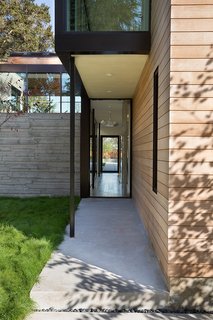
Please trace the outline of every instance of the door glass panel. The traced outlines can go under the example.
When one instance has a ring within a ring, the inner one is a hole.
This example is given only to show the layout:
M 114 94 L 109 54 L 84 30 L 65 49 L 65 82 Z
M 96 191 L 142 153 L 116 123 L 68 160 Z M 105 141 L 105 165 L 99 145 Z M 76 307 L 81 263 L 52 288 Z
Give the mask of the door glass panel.
M 119 170 L 119 137 L 102 137 L 102 172 L 118 172 Z

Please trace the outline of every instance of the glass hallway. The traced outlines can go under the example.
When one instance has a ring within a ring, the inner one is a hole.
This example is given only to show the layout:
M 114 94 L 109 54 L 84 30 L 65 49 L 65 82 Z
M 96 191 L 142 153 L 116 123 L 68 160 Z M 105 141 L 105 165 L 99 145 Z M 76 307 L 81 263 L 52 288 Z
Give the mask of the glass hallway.
M 119 100 L 91 100 L 91 107 L 90 130 L 90 197 L 130 197 L 131 191 L 130 184 L 131 186 L 131 99 L 121 99 Z

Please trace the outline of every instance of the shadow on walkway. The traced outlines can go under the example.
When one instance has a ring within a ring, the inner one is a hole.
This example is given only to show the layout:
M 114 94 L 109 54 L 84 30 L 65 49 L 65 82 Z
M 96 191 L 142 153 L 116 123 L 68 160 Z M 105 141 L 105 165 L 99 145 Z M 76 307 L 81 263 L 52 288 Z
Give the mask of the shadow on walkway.
M 52 308 L 56 310 L 85 309 L 97 308 L 102 309 L 118 310 L 135 308 L 140 309 L 155 309 L 166 306 L 168 302 L 168 294 L 166 290 L 159 266 L 147 237 L 143 226 L 130 199 L 86 199 L 81 202 L 76 215 L 76 236 L 73 240 L 66 234 L 64 240 L 41 273 L 39 284 L 35 285 L 30 295 L 36 302 L 39 310 Z

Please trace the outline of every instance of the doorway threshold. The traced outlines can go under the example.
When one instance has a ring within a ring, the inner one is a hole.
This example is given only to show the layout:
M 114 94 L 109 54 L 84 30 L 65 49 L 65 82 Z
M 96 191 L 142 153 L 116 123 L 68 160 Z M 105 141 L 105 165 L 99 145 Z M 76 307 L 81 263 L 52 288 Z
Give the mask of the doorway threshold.
M 90 188 L 90 197 L 107 198 L 129 198 L 130 196 L 126 186 L 122 183 L 122 178 L 120 174 L 116 173 L 103 173 L 98 177 L 96 177 L 96 179 L 94 189 Z

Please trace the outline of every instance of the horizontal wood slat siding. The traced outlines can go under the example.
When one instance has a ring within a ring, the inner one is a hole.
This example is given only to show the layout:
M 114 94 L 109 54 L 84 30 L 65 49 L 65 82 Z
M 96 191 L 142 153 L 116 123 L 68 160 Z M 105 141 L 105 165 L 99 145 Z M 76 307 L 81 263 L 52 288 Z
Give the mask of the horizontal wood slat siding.
M 133 101 L 133 176 L 132 180 L 133 188 L 133 197 L 143 220 L 145 224 L 159 260 L 165 275 L 167 277 L 168 261 L 168 179 L 169 165 L 168 161 L 169 157 L 169 93 L 170 71 L 170 1 L 162 0 L 152 0 L 152 48 L 145 68 L 142 73 Z M 153 138 L 153 74 L 157 66 L 159 67 L 159 85 L 158 108 L 158 148 L 159 152 L 158 171 L 158 192 L 156 195 L 152 190 L 152 160 Z
M 17 196 L 35 196 L 46 195 L 50 196 L 59 195 L 69 195 L 70 185 L 69 171 L 70 167 L 70 127 L 69 114 L 29 114 L 11 118 L 0 127 L 0 195 Z M 80 146 L 80 114 L 76 115 L 76 180 L 75 189 L 77 195 L 80 191 Z M 0 113 L 0 124 L 4 121 L 5 115 Z
M 170 102 L 170 136 L 169 143 L 170 147 L 169 164 L 169 211 L 168 222 L 169 226 L 168 233 L 169 240 L 168 247 L 168 259 L 169 263 L 168 274 L 170 278 L 199 277 L 207 278 L 213 276 L 213 173 L 213 70 L 213 4 L 212 0 L 171 0 L 171 79 Z

